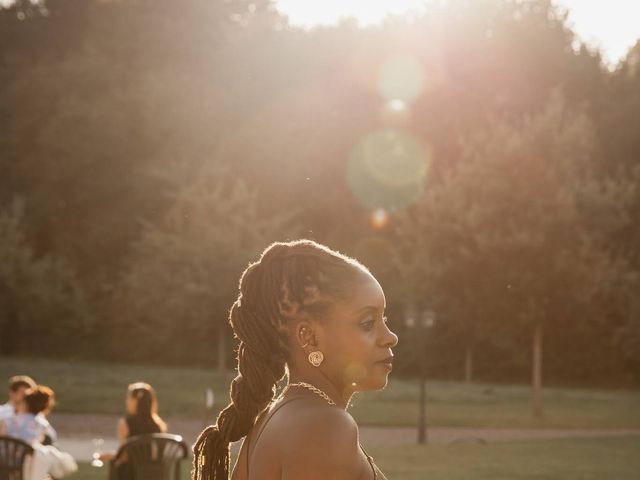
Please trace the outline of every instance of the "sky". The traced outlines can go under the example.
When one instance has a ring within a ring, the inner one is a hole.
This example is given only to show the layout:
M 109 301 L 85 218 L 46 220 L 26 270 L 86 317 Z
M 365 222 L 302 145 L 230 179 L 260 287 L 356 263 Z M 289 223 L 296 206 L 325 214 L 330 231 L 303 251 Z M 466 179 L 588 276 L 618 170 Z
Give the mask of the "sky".
M 640 38 L 640 0 L 554 0 L 555 4 L 569 9 L 569 22 L 581 39 L 590 45 L 599 46 L 606 62 L 614 64 L 624 57 L 629 48 Z M 317 25 L 333 25 L 343 17 L 354 17 L 362 26 L 378 23 L 389 13 L 402 14 L 412 10 L 417 11 L 424 7 L 424 0 L 278 0 L 277 7 L 279 11 L 288 16 L 293 25 L 308 28 Z
M 553 0 L 556 4 L 570 9 L 569 22 L 582 40 L 591 45 L 600 47 L 604 60 L 613 65 L 624 57 L 629 48 L 640 38 L 640 0 Z M 343 17 L 355 17 L 362 26 L 378 23 L 388 14 L 402 14 L 412 10 L 418 11 L 424 7 L 425 0 L 276 0 L 278 10 L 288 16 L 293 25 L 308 28 L 317 25 L 331 25 L 337 23 Z M 11 4 L 15 0 L 0 0 L 0 6 Z

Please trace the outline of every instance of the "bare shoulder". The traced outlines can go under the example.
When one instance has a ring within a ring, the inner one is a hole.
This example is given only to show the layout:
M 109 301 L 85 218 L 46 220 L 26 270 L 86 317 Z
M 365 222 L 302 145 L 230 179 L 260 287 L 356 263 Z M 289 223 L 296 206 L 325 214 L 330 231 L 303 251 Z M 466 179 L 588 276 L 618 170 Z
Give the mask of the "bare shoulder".
M 129 430 L 128 425 L 125 418 L 121 418 L 118 420 L 117 429 L 117 433 L 118 439 L 120 444 L 124 443 L 128 437 L 129 433 Z
M 309 431 L 315 432 L 319 435 L 334 437 L 337 435 L 349 437 L 352 440 L 358 440 L 358 429 L 357 424 L 352 416 L 345 410 L 339 407 L 322 404 L 305 405 L 299 414 L 295 416 L 296 424 L 294 427 L 296 436 L 304 437 L 308 435 Z
M 118 419 L 117 426 L 118 429 L 128 429 L 128 427 L 127 422 L 125 418 L 122 417 Z
M 295 479 L 304 478 L 310 480 L 331 478 L 336 480 L 360 478 L 364 470 L 368 465 L 364 462 L 359 450 L 359 436 L 357 424 L 351 415 L 341 408 L 327 405 L 308 405 L 291 418 L 283 463 L 283 479 Z

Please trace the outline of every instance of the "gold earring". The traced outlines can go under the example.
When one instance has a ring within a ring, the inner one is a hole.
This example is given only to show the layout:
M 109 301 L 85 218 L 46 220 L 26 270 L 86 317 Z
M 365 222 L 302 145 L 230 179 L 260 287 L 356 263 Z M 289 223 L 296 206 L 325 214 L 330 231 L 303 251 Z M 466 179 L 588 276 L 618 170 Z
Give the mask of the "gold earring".
M 324 357 L 321 351 L 314 351 L 309 354 L 308 358 L 310 363 L 315 367 L 319 367 L 320 365 L 323 361 Z
M 301 348 L 307 347 L 306 346 L 310 343 L 308 342 L 303 345 L 301 345 Z

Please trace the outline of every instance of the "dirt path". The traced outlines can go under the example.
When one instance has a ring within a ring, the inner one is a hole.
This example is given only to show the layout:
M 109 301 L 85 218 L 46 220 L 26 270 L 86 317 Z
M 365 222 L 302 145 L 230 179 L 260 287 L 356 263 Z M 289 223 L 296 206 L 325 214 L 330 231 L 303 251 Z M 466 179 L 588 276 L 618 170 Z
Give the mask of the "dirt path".
M 617 436 L 640 434 L 640 429 L 517 429 L 461 427 L 429 427 L 428 432 L 428 442 L 442 444 L 461 442 L 504 442 L 508 441 L 554 439 L 563 438 Z M 51 415 L 51 422 L 57 430 L 60 438 L 59 446 L 81 461 L 89 460 L 93 451 L 92 438 L 104 438 L 106 450 L 115 449 L 117 445 L 115 431 L 118 417 L 114 415 L 92 415 L 59 413 Z M 360 426 L 360 434 L 362 443 L 367 446 L 412 444 L 416 442 L 416 429 L 409 427 L 384 427 Z M 168 419 L 170 431 L 182 435 L 188 443 L 192 443 L 203 427 L 202 422 L 191 420 Z M 239 448 L 240 441 L 231 445 L 232 450 Z

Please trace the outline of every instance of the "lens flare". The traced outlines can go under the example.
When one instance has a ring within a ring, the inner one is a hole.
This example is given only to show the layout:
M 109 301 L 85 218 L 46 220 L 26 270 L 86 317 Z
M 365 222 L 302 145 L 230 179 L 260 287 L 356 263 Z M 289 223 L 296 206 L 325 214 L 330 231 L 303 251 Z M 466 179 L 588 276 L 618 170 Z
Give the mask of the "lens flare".
M 384 228 L 388 224 L 389 216 L 384 208 L 379 208 L 374 210 L 371 214 L 370 218 L 370 222 L 373 228 L 379 230 Z
M 390 109 L 394 111 L 405 111 L 407 108 L 406 104 L 403 100 L 395 99 L 388 102 L 388 104 Z
M 402 102 L 406 104 L 410 103 L 416 99 L 422 92 L 424 87 L 423 70 L 421 64 L 412 55 L 401 55 L 392 58 L 383 63 L 378 74 L 378 89 L 380 94 L 389 102 Z
M 353 193 L 366 208 L 373 210 L 380 208 L 393 212 L 403 208 L 416 201 L 423 192 L 423 186 L 430 166 L 430 155 L 426 148 L 416 139 L 406 132 L 395 129 L 386 129 L 368 134 L 354 148 L 347 162 L 347 181 Z
M 395 99 L 384 103 L 382 107 L 380 117 L 382 125 L 391 128 L 403 128 L 408 124 L 411 117 L 409 108 L 405 102 L 399 99 Z

